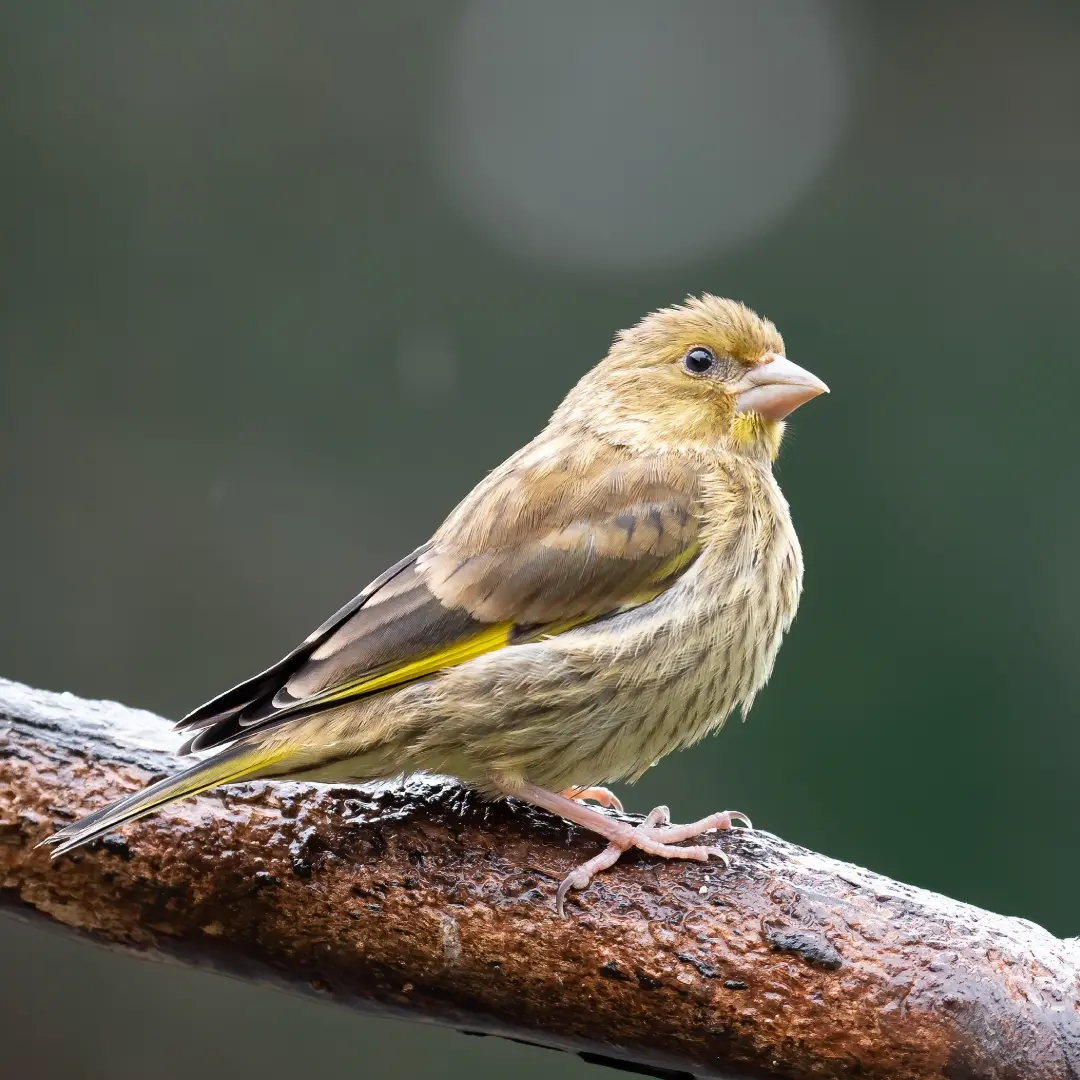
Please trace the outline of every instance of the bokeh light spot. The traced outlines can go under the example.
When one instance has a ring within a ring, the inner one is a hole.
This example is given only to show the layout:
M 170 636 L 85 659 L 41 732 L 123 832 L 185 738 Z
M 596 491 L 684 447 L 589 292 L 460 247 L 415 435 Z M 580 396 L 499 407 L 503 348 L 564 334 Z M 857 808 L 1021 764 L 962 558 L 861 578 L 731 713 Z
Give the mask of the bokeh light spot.
M 835 152 L 849 112 L 850 80 L 838 24 L 829 6 L 812 0 L 793 5 L 781 0 L 685 0 L 676 6 L 633 0 L 545 0 L 470 0 L 454 36 L 438 106 L 435 134 L 439 171 L 457 207 L 468 220 L 503 247 L 537 262 L 604 271 L 633 271 L 716 254 L 752 240 L 785 212 L 811 185 Z

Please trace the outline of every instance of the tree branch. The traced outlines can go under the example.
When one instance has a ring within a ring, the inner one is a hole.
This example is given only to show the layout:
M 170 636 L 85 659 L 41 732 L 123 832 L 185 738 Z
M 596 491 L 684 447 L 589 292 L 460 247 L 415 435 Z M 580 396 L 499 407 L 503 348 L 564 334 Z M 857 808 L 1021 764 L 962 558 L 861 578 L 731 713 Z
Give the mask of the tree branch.
M 47 693 L 0 680 L 0 906 L 12 913 L 51 920 L 112 945 L 288 986 L 372 1012 L 517 1038 L 660 1076 L 920 1078 L 1057 1080 L 1080 1075 L 1080 942 L 1055 938 L 1031 922 L 994 915 L 807 851 L 762 832 L 715 837 L 732 858 L 732 870 L 629 857 L 573 899 L 565 921 L 553 912 L 554 885 L 572 866 L 597 851 L 597 839 L 522 805 L 485 804 L 452 780 L 426 777 L 376 789 L 254 783 L 186 802 L 54 863 L 35 844 L 60 825 L 178 766 L 175 757 L 156 748 L 169 739 L 162 719 L 124 706 Z

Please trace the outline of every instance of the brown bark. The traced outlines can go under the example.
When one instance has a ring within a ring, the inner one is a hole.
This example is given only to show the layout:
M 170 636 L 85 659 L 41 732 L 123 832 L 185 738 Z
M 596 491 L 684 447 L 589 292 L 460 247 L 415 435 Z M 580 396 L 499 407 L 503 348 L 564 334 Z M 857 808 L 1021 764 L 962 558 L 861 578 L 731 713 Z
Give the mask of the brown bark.
M 597 851 L 597 839 L 517 804 L 485 804 L 450 779 L 424 778 L 376 789 L 254 783 L 191 800 L 55 862 L 34 845 L 59 825 L 176 767 L 164 721 L 150 714 L 0 682 L 0 903 L 7 912 L 51 920 L 108 944 L 274 982 L 371 1011 L 517 1038 L 662 1076 L 927 1078 L 1056 1080 L 1080 1075 L 1080 942 L 1057 939 L 1028 921 L 998 916 L 818 855 L 758 831 L 714 837 L 732 858 L 731 870 L 629 857 L 571 900 L 567 920 L 553 913 L 554 885 L 573 865 Z

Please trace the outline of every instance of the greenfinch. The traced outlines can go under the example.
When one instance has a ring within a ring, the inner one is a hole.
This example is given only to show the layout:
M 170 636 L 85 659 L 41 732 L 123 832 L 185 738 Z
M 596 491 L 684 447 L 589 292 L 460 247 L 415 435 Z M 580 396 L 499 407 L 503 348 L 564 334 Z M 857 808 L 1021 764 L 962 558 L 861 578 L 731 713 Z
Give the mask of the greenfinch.
M 631 847 L 665 858 L 706 860 L 719 849 L 678 843 L 746 818 L 728 810 L 687 825 L 672 825 L 661 806 L 636 826 L 587 803 L 622 809 L 604 783 L 635 780 L 660 758 L 715 731 L 736 707 L 745 713 L 768 678 L 800 598 L 804 563 L 786 502 L 771 472 L 788 413 L 829 388 L 818 378 L 789 360 L 775 325 L 737 302 L 707 294 L 652 313 L 616 337 L 607 355 L 571 389 L 540 434 L 482 480 L 450 514 L 429 541 L 389 568 L 278 663 L 193 711 L 176 725 L 190 735 L 183 751 L 217 751 L 186 770 L 95 812 L 49 837 L 58 855 L 177 800 L 217 786 L 264 777 L 359 783 L 422 771 L 454 775 L 488 796 L 522 799 L 599 834 L 608 846 L 561 882 L 556 906 Z

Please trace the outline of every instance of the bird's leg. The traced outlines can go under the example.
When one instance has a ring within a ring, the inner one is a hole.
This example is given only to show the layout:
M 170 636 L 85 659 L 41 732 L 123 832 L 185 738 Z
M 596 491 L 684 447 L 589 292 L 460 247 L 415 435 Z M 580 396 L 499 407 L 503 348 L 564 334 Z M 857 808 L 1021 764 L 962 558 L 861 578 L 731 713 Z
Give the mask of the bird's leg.
M 664 841 L 678 841 L 710 829 L 730 829 L 733 817 L 747 821 L 743 814 L 728 812 L 713 815 L 687 826 L 669 826 L 669 812 L 666 807 L 657 807 L 637 826 L 609 817 L 582 803 L 523 781 L 513 782 L 496 779 L 497 786 L 506 794 L 533 804 L 600 835 L 608 840 L 608 847 L 598 855 L 579 866 L 564 879 L 557 892 L 557 909 L 562 915 L 565 896 L 570 889 L 585 889 L 596 873 L 613 865 L 626 850 L 633 848 L 664 858 L 687 859 L 704 862 L 714 855 L 727 863 L 727 856 L 718 849 L 705 846 L 676 847 Z
M 619 812 L 623 812 L 623 805 L 616 795 L 605 787 L 590 786 L 581 788 L 569 788 L 559 793 L 564 797 L 579 802 L 591 801 L 607 808 L 613 809 Z

